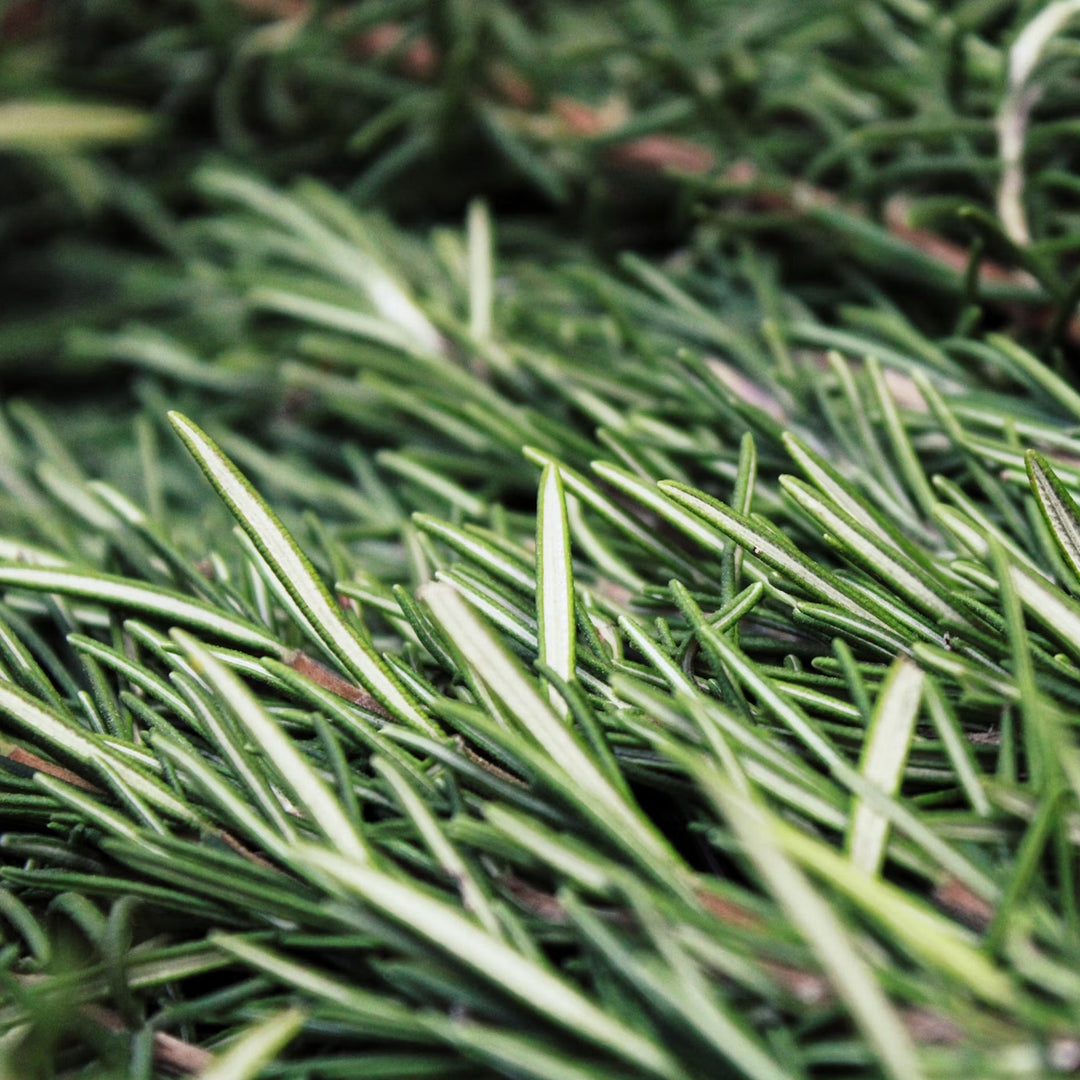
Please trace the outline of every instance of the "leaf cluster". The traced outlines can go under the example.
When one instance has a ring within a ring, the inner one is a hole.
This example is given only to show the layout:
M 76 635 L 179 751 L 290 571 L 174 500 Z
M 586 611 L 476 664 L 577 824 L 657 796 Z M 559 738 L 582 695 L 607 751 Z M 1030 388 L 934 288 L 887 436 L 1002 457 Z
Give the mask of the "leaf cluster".
M 992 132 L 1006 56 L 1030 4 L 372 5 L 72 5 L 91 65 L 59 30 L 9 54 L 0 76 L 14 87 L 34 63 L 73 96 L 127 94 L 141 63 L 156 74 L 135 102 L 161 123 L 82 105 L 24 113 L 12 185 L 49 173 L 39 217 L 6 210 L 11 236 L 40 237 L 50 266 L 71 240 L 80 282 L 111 281 L 108 306 L 49 307 L 36 338 L 12 318 L 0 357 L 48 351 L 60 382 L 7 402 L 0 416 L 0 1076 L 411 1077 L 1042 1077 L 1078 1068 L 1080 764 L 1073 721 L 1080 692 L 1080 399 L 1070 377 L 1069 208 L 1047 177 L 1070 162 L 1066 138 L 1031 141 L 1028 245 L 991 217 Z M 666 207 L 699 206 L 700 223 L 671 258 L 603 260 L 503 200 L 507 179 L 609 223 L 634 141 L 675 132 L 755 171 L 665 178 Z M 102 219 L 68 220 L 74 177 L 143 237 L 86 258 Z M 1071 38 L 1044 43 L 1045 117 L 1071 102 Z M 482 187 L 502 210 L 475 199 L 449 224 L 393 226 L 378 207 L 454 207 Z M 477 175 L 445 181 L 437 168 L 459 118 Z M 568 89 L 596 111 L 611 94 L 633 104 L 609 127 L 552 104 Z M 960 205 L 978 240 L 957 265 L 957 237 L 924 231 Z M 883 212 L 894 186 L 938 209 L 901 228 Z M 190 107 L 216 116 L 212 146 L 183 126 Z M 395 42 L 357 58 L 365 32 L 394 23 Z M 364 165 L 352 189 L 339 183 L 347 139 Z M 507 105 L 508 75 L 525 80 L 539 103 Z M 102 137 L 135 141 L 106 155 L 89 147 Z M 415 71 L 423 40 L 440 66 Z M 155 137 L 177 155 L 170 178 Z

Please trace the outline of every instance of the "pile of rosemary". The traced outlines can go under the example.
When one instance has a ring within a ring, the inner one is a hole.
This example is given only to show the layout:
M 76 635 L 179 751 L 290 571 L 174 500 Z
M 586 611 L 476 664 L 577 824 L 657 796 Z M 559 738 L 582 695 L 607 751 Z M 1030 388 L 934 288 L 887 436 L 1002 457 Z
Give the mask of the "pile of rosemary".
M 1043 1078 L 1080 1071 L 1080 405 L 1079 2 L 999 0 L 530 0 L 144 0 L 4 0 L 0 19 L 0 1078 L 200 1078 L 204 1080 L 500 1077 L 569 1080 Z

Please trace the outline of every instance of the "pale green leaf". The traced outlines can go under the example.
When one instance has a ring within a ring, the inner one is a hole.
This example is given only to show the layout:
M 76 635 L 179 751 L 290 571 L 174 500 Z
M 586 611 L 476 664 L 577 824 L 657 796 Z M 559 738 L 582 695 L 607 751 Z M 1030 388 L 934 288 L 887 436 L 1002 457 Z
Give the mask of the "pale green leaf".
M 13 100 L 0 105 L 0 149 L 44 153 L 69 152 L 90 146 L 133 141 L 142 137 L 149 131 L 153 119 L 147 113 L 125 106 L 78 102 Z
M 1032 490 L 1056 544 L 1067 565 L 1076 574 L 1080 574 L 1080 512 L 1073 497 L 1043 456 L 1034 451 L 1028 451 L 1025 458 Z
M 297 855 L 360 897 L 383 915 L 407 927 L 483 979 L 576 1036 L 601 1047 L 648 1075 L 672 1079 L 686 1076 L 662 1046 L 624 1024 L 615 1015 L 599 1007 L 546 966 L 540 966 L 486 932 L 455 908 L 404 882 L 368 867 L 317 848 L 297 848 Z
M 103 739 L 80 727 L 74 719 L 60 716 L 29 695 L 8 683 L 0 682 L 0 712 L 14 722 L 23 733 L 43 743 L 56 755 L 89 767 L 104 775 L 109 768 L 144 801 L 173 817 L 190 824 L 199 822 L 198 814 L 158 780 L 145 772 Z
M 353 675 L 359 679 L 389 711 L 410 724 L 432 734 L 437 730 L 400 685 L 380 658 L 349 625 L 310 562 L 286 531 L 276 516 L 215 444 L 193 423 L 177 413 L 170 413 L 170 421 L 248 536 L 329 649 Z
M 657 869 L 669 867 L 674 883 L 683 878 L 681 862 L 665 841 L 639 809 L 630 805 L 602 773 L 575 734 L 551 710 L 540 694 L 536 685 L 452 586 L 441 581 L 425 585 L 422 594 L 436 618 L 470 666 L 503 704 L 521 727 L 541 746 L 553 765 L 600 808 L 610 828 L 627 842 L 632 838 L 643 854 L 649 856 Z
M 125 578 L 94 573 L 0 564 L 0 586 L 78 597 L 127 612 L 138 611 L 163 619 L 174 625 L 181 626 L 233 641 L 241 645 L 279 655 L 284 651 L 282 645 L 266 631 L 232 614 L 170 590 Z
M 280 1051 L 301 1031 L 307 1015 L 300 1009 L 288 1009 L 274 1014 L 243 1032 L 216 1061 L 200 1073 L 199 1080 L 253 1080 L 262 1073 L 263 1067 L 275 1059 Z
M 574 613 L 574 587 L 566 507 L 558 469 L 549 464 L 544 469 L 541 479 L 537 521 L 537 574 L 539 581 L 537 596 L 537 615 L 539 634 L 539 660 L 568 682 L 574 673 L 576 636 Z M 569 708 L 554 687 L 549 687 L 549 702 L 562 717 L 568 716 Z
M 748 856 L 769 889 L 812 950 L 888 1075 L 895 1080 L 920 1080 L 924 1076 L 912 1040 L 874 974 L 834 910 L 778 845 L 770 816 L 756 802 L 735 792 L 731 787 L 715 783 L 712 794 L 739 839 L 742 851 Z
M 924 673 L 910 661 L 898 659 L 891 667 L 882 685 L 867 732 L 860 769 L 865 780 L 879 788 L 888 797 L 898 792 L 913 736 L 921 702 Z M 872 876 L 879 871 L 884 855 L 889 826 L 888 821 L 872 806 L 857 797 L 852 814 L 848 834 L 848 851 L 853 862 Z
M 336 849 L 353 859 L 364 860 L 369 857 L 367 847 L 333 793 L 287 735 L 237 677 L 199 643 L 186 634 L 175 632 L 174 636 L 197 671 L 211 686 L 219 699 L 246 730 L 253 741 L 273 763 L 298 802 L 306 811 L 312 821 Z M 275 811 L 274 817 L 280 818 L 280 811 Z

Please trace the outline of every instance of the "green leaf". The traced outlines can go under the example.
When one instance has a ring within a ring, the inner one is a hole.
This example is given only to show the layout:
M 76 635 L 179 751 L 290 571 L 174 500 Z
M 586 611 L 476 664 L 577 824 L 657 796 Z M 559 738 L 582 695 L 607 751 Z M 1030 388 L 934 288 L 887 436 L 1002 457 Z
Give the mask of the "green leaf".
M 835 911 L 810 883 L 777 843 L 770 816 L 754 801 L 717 782 L 711 792 L 740 841 L 740 845 L 794 925 L 812 949 L 888 1075 L 896 1080 L 920 1080 L 924 1076 L 911 1039 L 890 1002 Z
M 599 1046 L 648 1075 L 672 1079 L 686 1077 L 667 1050 L 596 1005 L 546 966 L 540 966 L 491 936 L 455 908 L 396 878 L 318 848 L 297 848 L 297 856 L 317 870 L 327 873 L 386 917 L 408 929 L 504 993 L 578 1037 Z
M 532 447 L 525 447 L 523 453 L 527 459 L 543 467 L 553 465 L 558 468 L 565 491 L 575 496 L 584 505 L 592 509 L 642 550 L 691 579 L 697 575 L 692 562 L 674 549 L 658 540 L 653 533 L 620 507 L 586 478 L 543 451 Z
M 657 929 L 669 955 L 674 954 L 677 966 L 658 963 L 651 957 L 644 961 L 628 944 L 624 936 L 614 932 L 571 893 L 564 889 L 559 898 L 587 939 L 636 992 L 677 1015 L 691 1030 L 743 1076 L 755 1080 L 788 1080 L 789 1075 L 746 1028 L 745 1021 L 730 1014 L 720 1005 L 717 994 L 711 993 L 701 972 L 682 951 L 673 939 L 672 927 L 660 925 Z M 636 913 L 641 917 L 643 903 L 635 904 Z
M 531 567 L 527 566 L 508 551 L 498 548 L 484 536 L 474 531 L 472 526 L 462 529 L 430 515 L 418 512 L 412 515 L 412 520 L 423 532 L 440 540 L 459 554 L 494 576 L 510 583 L 531 595 L 536 591 L 536 579 Z
M 861 566 L 922 611 L 940 621 L 950 620 L 963 625 L 967 620 L 944 596 L 946 592 L 926 569 L 913 563 L 890 542 L 882 540 L 847 514 L 830 506 L 826 500 L 800 481 L 790 476 L 780 476 L 780 484 L 784 491 L 791 496 L 808 515 L 821 524 L 826 533 L 834 539 L 842 555 Z M 924 632 L 934 640 L 940 640 L 940 635 L 928 626 Z
M 890 797 L 899 790 L 921 703 L 923 672 L 910 661 L 899 659 L 891 667 L 882 685 L 867 733 L 860 769 L 866 781 L 878 787 Z M 848 834 L 848 851 L 853 862 L 872 876 L 879 871 L 884 855 L 889 825 L 887 821 L 876 809 L 860 799 L 856 800 L 851 816 Z
M 1014 590 L 1024 606 L 1036 616 L 1050 634 L 1058 638 L 1075 657 L 1080 657 L 1080 604 L 1042 576 L 1018 565 L 1010 564 L 1008 570 Z M 966 547 L 984 561 L 990 557 L 991 547 L 989 539 L 975 526 L 967 516 L 952 508 L 939 504 L 935 511 L 935 517 Z M 987 584 L 993 587 L 997 583 L 987 574 Z
M 470 517 L 482 517 L 487 510 L 487 504 L 441 473 L 405 455 L 387 450 L 377 452 L 376 458 L 379 464 L 388 470 L 430 492 L 440 500 L 444 500 L 453 508 Z
M 1004 334 L 996 333 L 987 335 L 986 341 L 1013 365 L 1025 380 L 1046 394 L 1068 416 L 1074 420 L 1080 418 L 1080 394 L 1050 368 L 1047 364 Z
M 777 688 L 775 681 L 721 635 L 713 635 L 710 648 L 737 680 L 751 690 L 755 698 L 785 725 L 815 755 L 826 764 L 836 779 L 924 849 L 926 854 L 982 895 L 996 896 L 997 888 L 993 881 L 962 854 L 951 846 L 919 817 L 893 798 L 888 797 L 875 785 L 869 784 L 830 740 L 825 730 Z
M 230 670 L 190 636 L 177 631 L 173 635 L 199 674 L 206 679 L 218 697 L 275 767 L 300 805 L 306 810 L 309 817 L 335 848 L 350 858 L 363 861 L 370 857 L 367 847 L 332 792 L 306 759 L 250 692 Z M 258 783 L 255 794 L 270 795 Z M 279 809 L 271 816 L 280 819 Z
M 341 234 L 341 213 L 350 216 L 343 200 L 333 198 L 328 189 L 319 187 L 317 200 L 321 205 L 323 221 L 304 206 L 300 200 L 281 193 L 253 176 L 215 166 L 201 168 L 195 178 L 198 186 L 216 196 L 242 204 L 263 218 L 269 219 L 300 239 L 319 263 L 336 277 L 364 293 L 381 318 L 370 322 L 392 332 L 411 346 L 437 353 L 442 347 L 442 338 L 421 310 L 397 281 L 371 253 Z M 278 295 L 286 302 L 296 295 L 282 292 Z M 338 221 L 324 220 L 337 214 Z
M 729 537 L 767 565 L 780 572 L 815 596 L 843 610 L 855 609 L 864 619 L 889 631 L 895 623 L 869 610 L 858 593 L 834 574 L 824 572 L 820 565 L 775 540 L 717 500 L 693 488 L 663 480 L 658 486 L 670 499 L 693 511 L 725 536 Z M 720 536 L 713 535 L 704 541 L 714 550 L 722 551 L 724 545 Z M 896 647 L 902 647 L 903 638 L 896 637 Z
M 200 822 L 198 814 L 159 781 L 132 763 L 132 755 L 122 754 L 102 738 L 83 729 L 74 720 L 47 709 L 37 700 L 6 682 L 0 682 L 0 712 L 8 717 L 27 735 L 45 744 L 55 756 L 93 769 L 107 779 L 109 769 L 143 800 L 183 822 L 194 825 Z
M 1016 1008 L 1019 998 L 1014 980 L 982 951 L 976 935 L 933 909 L 926 902 L 880 877 L 872 877 L 827 844 L 815 839 L 802 830 L 772 819 L 772 829 L 775 841 L 812 876 L 824 880 L 881 927 L 888 940 L 895 942 L 924 964 L 958 981 L 965 991 L 1009 1011 Z
M 604 817 L 608 826 L 623 842 L 637 845 L 643 857 L 651 859 L 658 874 L 666 871 L 675 887 L 686 877 L 681 861 L 652 824 L 636 806 L 631 806 L 603 774 L 572 731 L 553 713 L 541 696 L 536 685 L 452 586 L 437 581 L 425 586 L 422 595 L 438 621 L 470 666 L 503 704 L 515 720 L 543 750 L 555 767 L 567 777 L 571 785 L 589 797 Z
M 492 230 L 491 217 L 486 205 L 481 201 L 475 200 L 469 204 L 468 215 L 469 308 L 469 320 L 470 332 L 474 340 L 480 343 L 487 342 L 492 336 L 494 280 Z
M 880 361 L 871 355 L 867 361 L 867 369 L 900 470 L 915 501 L 925 514 L 929 515 L 937 501 L 902 420 L 894 398 L 886 382 Z
M 364 990 L 343 979 L 333 978 L 310 964 L 300 964 L 268 949 L 259 943 L 240 936 L 214 933 L 210 938 L 212 944 L 230 956 L 240 960 L 288 985 L 331 1003 L 355 1024 L 359 1024 L 372 1035 L 425 1041 L 423 1029 L 417 1030 L 416 1015 L 411 1009 L 383 995 Z
M 0 104 L 0 149 L 40 153 L 68 153 L 86 147 L 105 144 L 129 142 L 142 138 L 151 128 L 152 118 L 148 113 L 125 106 L 73 102 L 15 101 Z
M 921 556 L 928 562 L 922 549 L 907 539 L 886 516 L 873 507 L 857 488 L 840 473 L 832 464 L 788 431 L 783 438 L 785 448 L 809 479 L 836 507 L 884 545 L 902 551 L 911 559 Z
M 718 550 L 721 555 L 724 547 L 717 544 L 716 534 L 704 524 L 696 514 L 688 514 L 678 502 L 664 497 L 666 493 L 663 486 L 642 480 L 630 473 L 606 462 L 593 462 L 594 472 L 617 490 L 632 498 L 642 506 L 664 518 L 682 532 L 696 541 L 708 550 Z
M 558 469 L 549 464 L 544 469 L 541 479 L 537 520 L 537 575 L 539 582 L 537 597 L 537 616 L 539 632 L 539 660 L 561 678 L 568 681 L 574 673 L 576 636 L 574 609 L 574 587 L 566 506 Z M 554 687 L 549 687 L 549 700 L 553 708 L 565 719 L 570 708 Z
M 193 719 L 192 709 L 177 692 L 166 681 L 142 664 L 138 663 L 123 653 L 86 636 L 73 634 L 68 637 L 69 644 L 80 653 L 86 654 L 117 672 L 133 686 L 160 702 L 176 715 L 189 720 Z
M 372 759 L 372 767 L 386 779 L 407 816 L 413 821 L 418 832 L 448 878 L 457 884 L 465 909 L 474 915 L 486 931 L 494 937 L 503 937 L 501 925 L 486 893 L 470 868 L 440 827 L 437 819 L 406 778 L 388 759 L 376 757 Z
M 120 577 L 101 574 L 0 564 L 0 585 L 36 591 L 78 597 L 126 611 L 139 611 L 165 620 L 170 623 L 233 641 L 248 648 L 282 654 L 284 647 L 263 629 L 222 610 L 170 590 Z
M 1080 574 L 1080 510 L 1072 496 L 1045 458 L 1034 450 L 1029 450 L 1024 457 L 1032 490 L 1042 514 L 1058 548 L 1066 563 L 1075 574 Z
M 276 516 L 215 444 L 196 426 L 180 414 L 170 413 L 172 424 L 240 525 L 327 647 L 356 678 L 392 713 L 407 723 L 431 734 L 437 733 L 437 728 L 420 710 L 394 677 L 381 659 L 347 622 L 311 563 L 286 531 Z
M 244 1031 L 217 1060 L 199 1074 L 201 1080 L 253 1080 L 261 1074 L 264 1066 L 276 1059 L 278 1054 L 301 1030 L 307 1018 L 302 1010 L 291 1008 L 274 1014 Z

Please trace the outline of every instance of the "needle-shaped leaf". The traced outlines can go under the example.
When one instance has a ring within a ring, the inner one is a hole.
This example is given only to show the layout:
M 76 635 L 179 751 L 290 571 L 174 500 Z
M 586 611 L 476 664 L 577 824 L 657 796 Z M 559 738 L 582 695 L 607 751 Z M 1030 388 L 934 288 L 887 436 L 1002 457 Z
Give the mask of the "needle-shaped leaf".
M 148 132 L 153 122 L 150 114 L 126 106 L 69 101 L 8 100 L 0 109 L 0 149 L 45 154 L 72 153 L 84 148 L 138 140 Z
M 81 653 L 85 654 L 114 670 L 139 690 L 162 703 L 175 714 L 190 720 L 193 714 L 184 699 L 163 679 L 145 666 L 136 662 L 121 652 L 85 636 L 73 634 L 68 639 L 70 645 Z
M 139 611 L 167 621 L 172 625 L 181 626 L 233 641 L 246 647 L 278 654 L 283 653 L 283 646 L 266 631 L 230 613 L 170 590 L 125 578 L 95 573 L 0 564 L 0 585 L 82 598 L 125 611 Z
M 329 875 L 384 915 L 433 944 L 436 948 L 549 1021 L 602 1048 L 647 1075 L 674 1079 L 686 1076 L 663 1046 L 598 1006 L 561 977 L 492 937 L 454 907 L 403 881 L 318 848 L 299 847 L 296 856 Z
M 889 938 L 933 968 L 957 980 L 972 994 L 1007 1010 L 1016 1005 L 1017 997 L 1013 980 L 982 951 L 977 935 L 932 908 L 925 902 L 879 876 L 871 877 L 836 850 L 799 829 L 774 819 L 772 825 L 776 842 L 813 877 L 826 881 L 882 928 Z
M 211 165 L 199 171 L 195 182 L 206 191 L 241 204 L 257 214 L 276 223 L 304 241 L 313 256 L 335 275 L 366 294 L 380 317 L 380 322 L 396 331 L 413 344 L 435 352 L 440 350 L 441 337 L 403 287 L 370 253 L 340 234 L 340 220 L 333 227 L 306 208 L 299 200 L 289 198 L 252 176 Z M 335 201 L 322 192 L 324 207 L 334 206 Z
M 252 542 L 258 549 L 281 583 L 322 638 L 325 645 L 380 701 L 389 711 L 407 723 L 431 734 L 437 730 L 394 677 L 381 659 L 347 622 L 309 560 L 286 531 L 277 517 L 215 444 L 192 422 L 177 413 L 170 413 L 170 419 L 179 435 Z
M 783 440 L 785 448 L 807 477 L 832 503 L 885 545 L 903 550 L 912 559 L 920 556 L 929 563 L 919 546 L 911 542 L 878 510 L 828 461 L 804 442 L 791 433 L 785 433 Z
M 714 550 L 723 551 L 723 537 L 729 537 L 764 562 L 819 598 L 844 610 L 854 609 L 870 621 L 888 627 L 890 622 L 867 609 L 857 593 L 833 574 L 827 574 L 809 558 L 780 543 L 723 504 L 702 492 L 684 485 L 663 481 L 658 486 L 670 499 L 692 511 L 714 527 L 720 534 L 705 537 L 704 542 Z
M 1075 419 L 1080 417 L 1080 394 L 1065 380 L 1041 359 L 1004 334 L 996 333 L 987 336 L 987 343 L 1012 365 L 1022 378 L 1044 393 L 1068 415 Z
M 931 829 L 921 818 L 868 782 L 831 741 L 822 726 L 778 689 L 775 680 L 771 678 L 741 650 L 736 648 L 722 635 L 715 635 L 711 642 L 711 650 L 743 685 L 752 691 L 756 699 L 790 729 L 805 746 L 825 763 L 839 782 L 871 805 L 894 826 L 919 843 L 932 858 L 981 893 L 995 894 L 996 886 L 984 873 Z
M 576 635 L 574 611 L 574 587 L 565 497 L 557 468 L 549 464 L 544 469 L 541 479 L 538 503 L 537 530 L 537 614 L 539 633 L 539 659 L 563 680 L 569 680 L 574 672 Z M 554 687 L 549 687 L 549 700 L 553 708 L 564 717 L 569 713 L 569 707 Z
M 1059 550 L 1066 563 L 1074 573 L 1080 574 L 1080 510 L 1072 496 L 1045 458 L 1032 449 L 1025 456 L 1029 479 L 1040 510 Z
M 476 342 L 485 342 L 491 339 L 493 320 L 494 274 L 492 250 L 493 246 L 491 217 L 485 204 L 477 200 L 470 204 L 468 214 L 469 311 L 470 333 Z
M 225 708 L 224 701 L 218 702 L 203 691 L 196 681 L 179 672 L 173 672 L 173 680 L 191 702 L 193 710 L 214 747 L 228 763 L 236 779 L 245 787 L 275 831 L 288 842 L 296 839 L 295 830 L 288 817 L 282 794 L 274 790 L 263 770 L 259 752 L 250 750 L 247 735 L 235 732 L 236 724 L 223 721 L 218 711 Z
M 1080 604 L 1057 586 L 1022 566 L 1010 564 L 1008 571 L 1013 587 L 1024 606 L 1036 616 L 1050 634 L 1062 642 L 1074 656 L 1080 657 Z M 990 542 L 965 514 L 939 503 L 934 516 L 967 548 L 982 559 L 988 559 L 991 551 Z M 986 583 L 990 588 L 997 587 L 994 579 L 987 574 Z
M 531 569 L 508 552 L 499 549 L 483 537 L 427 514 L 415 513 L 412 520 L 420 530 L 446 544 L 462 556 L 488 572 L 531 594 L 536 589 L 536 579 Z
M 925 472 L 913 447 L 907 429 L 902 421 L 893 395 L 888 387 L 880 361 L 872 355 L 867 361 L 867 372 L 875 392 L 882 417 L 893 448 L 898 467 L 915 502 L 928 515 L 934 506 L 936 499 Z
M 457 884 L 464 906 L 493 937 L 502 938 L 502 930 L 497 916 L 485 891 L 468 865 L 445 834 L 435 816 L 405 776 L 387 758 L 373 757 L 372 766 L 386 779 L 407 817 L 411 819 L 421 837 L 447 876 Z
M 859 953 L 852 938 L 837 915 L 777 843 L 768 813 L 751 799 L 720 783 L 713 783 L 711 792 L 741 843 L 741 847 L 791 921 L 807 941 L 886 1071 L 893 1080 L 919 1080 L 923 1075 L 912 1041 L 865 959 Z
M 659 926 L 657 935 L 667 946 L 666 951 L 676 956 L 677 968 L 643 963 L 623 937 L 609 927 L 567 890 L 560 898 L 588 940 L 637 991 L 664 1005 L 724 1060 L 737 1068 L 739 1074 L 753 1080 L 787 1080 L 789 1074 L 747 1029 L 744 1021 L 721 1008 L 714 994 L 709 993 L 701 973 L 683 954 L 675 942 L 665 940 L 670 933 L 669 927 Z M 635 905 L 639 915 L 644 904 Z
M 50 752 L 77 765 L 91 768 L 107 780 L 109 769 L 146 803 L 186 823 L 195 824 L 200 820 L 195 811 L 158 780 L 132 763 L 129 757 L 112 748 L 105 740 L 82 728 L 73 719 L 63 717 L 47 708 L 39 701 L 8 683 L 0 681 L 0 713 L 6 716 L 23 732 L 49 748 Z
M 657 869 L 667 868 L 676 887 L 684 875 L 681 862 L 659 833 L 637 807 L 630 805 L 602 773 L 575 734 L 551 710 L 540 694 L 537 686 L 484 623 L 451 585 L 437 581 L 424 587 L 423 596 L 437 619 L 469 665 L 502 703 L 520 726 L 536 741 L 557 768 L 599 808 L 614 833 L 633 840 L 643 854 L 648 854 Z
M 274 1014 L 242 1032 L 217 1060 L 200 1073 L 200 1080 L 253 1080 L 262 1073 L 264 1066 L 275 1059 L 279 1053 L 301 1030 L 306 1020 L 306 1015 L 302 1010 L 291 1008 Z
M 364 860 L 370 857 L 366 845 L 336 798 L 310 763 L 254 696 L 232 672 L 203 646 L 188 635 L 176 631 L 175 637 L 196 670 L 211 686 L 220 700 L 247 732 L 253 742 L 274 765 L 296 800 L 305 809 L 311 820 L 339 852 L 353 859 Z M 280 822 L 280 810 L 273 814 Z
M 913 563 L 890 543 L 882 540 L 862 524 L 843 511 L 832 506 L 827 500 L 800 481 L 790 476 L 782 476 L 779 481 L 783 489 L 841 545 L 845 556 L 863 567 L 921 610 L 940 620 L 949 619 L 962 625 L 967 619 L 944 596 L 945 590 L 937 584 L 925 568 Z
M 716 548 L 716 534 L 695 514 L 686 512 L 683 506 L 667 498 L 654 484 L 606 462 L 594 462 L 593 471 L 617 490 L 634 499 L 638 504 L 663 518 L 707 549 Z
M 898 791 L 918 717 L 924 676 L 921 670 L 908 660 L 898 659 L 892 666 L 884 681 L 869 725 L 860 768 L 864 778 L 891 797 Z M 888 821 L 872 806 L 861 799 L 856 799 L 848 834 L 848 849 L 851 860 L 870 874 L 877 874 L 883 860 L 889 826 Z
M 416 1032 L 416 1016 L 412 1010 L 381 995 L 367 991 L 344 979 L 333 978 L 323 974 L 316 968 L 296 962 L 259 944 L 238 935 L 214 934 L 210 939 L 217 948 L 288 985 L 305 991 L 334 1005 L 370 1034 L 396 1038 L 422 1038 L 422 1032 Z
M 543 451 L 532 447 L 526 447 L 523 452 L 527 459 L 542 466 L 555 465 L 559 470 L 564 489 L 601 516 L 620 533 L 665 565 L 669 565 L 690 577 L 694 577 L 694 567 L 691 561 L 660 540 L 648 529 L 624 510 L 586 478 Z

